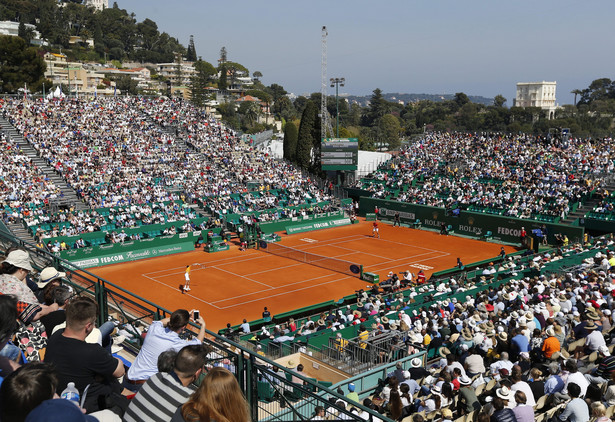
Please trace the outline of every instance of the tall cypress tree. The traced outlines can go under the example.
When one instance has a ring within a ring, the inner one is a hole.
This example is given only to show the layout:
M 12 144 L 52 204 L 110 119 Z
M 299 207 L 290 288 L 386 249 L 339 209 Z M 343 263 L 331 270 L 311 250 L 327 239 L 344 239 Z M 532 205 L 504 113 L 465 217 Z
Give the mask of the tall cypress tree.
M 194 39 L 193 35 L 190 35 L 189 45 L 188 46 L 186 56 L 186 60 L 189 61 L 193 62 L 197 60 L 197 55 L 194 42 Z
M 310 100 L 307 103 L 302 115 L 301 121 L 299 129 L 296 153 L 296 162 L 299 167 L 303 169 L 309 169 L 312 163 L 311 157 L 312 149 L 316 141 L 314 136 L 315 132 L 315 128 L 318 122 L 318 108 L 314 102 Z
M 298 136 L 297 126 L 292 122 L 288 121 L 284 128 L 284 137 L 283 146 L 284 158 L 292 162 L 295 162 L 296 156 Z

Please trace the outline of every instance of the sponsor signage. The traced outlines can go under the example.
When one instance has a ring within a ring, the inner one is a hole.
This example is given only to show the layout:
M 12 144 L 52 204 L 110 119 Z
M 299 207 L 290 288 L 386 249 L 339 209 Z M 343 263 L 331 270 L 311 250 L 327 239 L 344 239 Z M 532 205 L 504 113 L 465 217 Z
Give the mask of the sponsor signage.
M 316 221 L 306 224 L 300 224 L 286 227 L 287 234 L 291 234 L 309 231 L 342 226 L 351 224 L 350 219 L 348 218 L 344 218 L 338 219 L 320 221 Z

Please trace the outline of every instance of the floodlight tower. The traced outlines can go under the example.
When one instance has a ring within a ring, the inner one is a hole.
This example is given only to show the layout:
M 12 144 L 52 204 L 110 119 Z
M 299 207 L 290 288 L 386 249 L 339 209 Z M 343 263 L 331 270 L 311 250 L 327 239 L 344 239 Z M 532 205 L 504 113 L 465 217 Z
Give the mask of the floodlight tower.
M 325 139 L 327 136 L 327 125 L 328 120 L 327 103 L 327 36 L 328 34 L 326 26 L 322 26 L 322 44 L 321 67 L 321 139 Z

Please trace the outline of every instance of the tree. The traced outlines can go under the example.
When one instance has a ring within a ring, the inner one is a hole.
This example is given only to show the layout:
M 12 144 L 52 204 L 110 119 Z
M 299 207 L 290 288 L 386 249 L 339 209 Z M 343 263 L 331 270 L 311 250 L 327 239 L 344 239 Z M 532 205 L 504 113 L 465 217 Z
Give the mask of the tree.
M 320 130 L 320 125 L 318 117 L 318 106 L 312 101 L 308 101 L 302 115 L 301 122 L 299 127 L 295 162 L 301 169 L 310 169 L 312 162 L 312 150 L 316 141 L 315 132 Z
M 213 65 L 199 58 L 194 64 L 195 74 L 191 77 L 190 88 L 191 101 L 198 107 L 202 107 L 204 105 L 206 98 L 206 94 L 205 89 L 209 84 L 213 75 L 215 75 L 216 71 Z
M 400 140 L 399 136 L 401 128 L 399 121 L 399 119 L 391 114 L 385 114 L 379 121 L 378 127 L 381 138 L 387 143 L 389 152 L 400 147 Z
M 579 95 L 583 94 L 583 91 L 578 89 L 575 89 L 570 92 L 574 94 L 574 104 L 576 107 L 577 103 L 577 95 Z
M 139 82 L 127 75 L 123 75 L 118 77 L 113 78 L 112 80 L 115 80 L 117 89 L 123 94 L 127 93 L 133 95 L 137 95 L 138 93 L 137 86 Z
M 239 108 L 238 113 L 244 117 L 245 121 L 245 127 L 246 129 L 254 125 L 257 121 L 259 116 L 260 116 L 261 112 L 260 104 L 258 102 L 250 101 L 244 101 Z
M 191 62 L 195 62 L 197 59 L 197 55 L 194 42 L 194 36 L 190 35 L 189 45 L 188 46 L 186 56 L 186 60 Z
M 296 158 L 298 135 L 297 126 L 292 122 L 287 122 L 284 128 L 283 153 L 285 159 L 291 162 L 295 162 Z
M 44 73 L 46 69 L 46 65 L 43 59 L 38 53 L 36 48 L 27 46 L 25 40 L 19 37 L 5 36 L 0 36 L 0 80 L 3 92 L 13 93 L 26 84 L 30 85 L 32 90 L 38 87 L 44 78 Z
M 257 81 L 261 80 L 259 79 L 264 75 L 259 71 L 254 71 L 252 77 L 253 75 L 253 78 Z
M 218 88 L 221 92 L 227 89 L 227 70 L 225 65 L 221 64 L 218 69 L 220 75 L 218 81 Z
M 288 97 L 284 96 L 278 99 L 273 105 L 271 109 L 274 114 L 286 120 L 291 120 L 297 118 L 297 112 L 293 104 Z
M 504 106 L 506 102 L 507 101 L 505 97 L 499 94 L 495 96 L 494 101 L 494 106 L 497 107 L 504 107 Z
M 381 90 L 378 88 L 374 90 L 370 100 L 369 110 L 367 111 L 365 125 L 368 126 L 374 126 L 378 125 L 380 118 L 381 118 L 390 111 L 390 106 L 383 96 Z
M 461 93 L 456 93 L 453 101 L 457 107 L 457 109 L 461 108 L 462 107 L 466 104 L 470 102 L 469 98 L 465 93 L 459 92 Z

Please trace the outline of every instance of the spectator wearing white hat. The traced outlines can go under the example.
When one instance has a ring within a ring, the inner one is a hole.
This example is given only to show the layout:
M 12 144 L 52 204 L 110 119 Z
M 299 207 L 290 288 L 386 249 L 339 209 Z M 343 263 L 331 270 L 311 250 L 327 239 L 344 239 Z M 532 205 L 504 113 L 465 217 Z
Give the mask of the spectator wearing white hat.
M 61 285 L 61 279 L 66 276 L 66 273 L 59 271 L 53 267 L 47 267 L 43 269 L 39 275 L 39 279 L 36 283 L 38 290 L 39 291 L 35 292 L 39 302 L 48 304 L 51 302 L 46 300 L 47 296 L 51 301 L 51 291 L 56 287 Z

